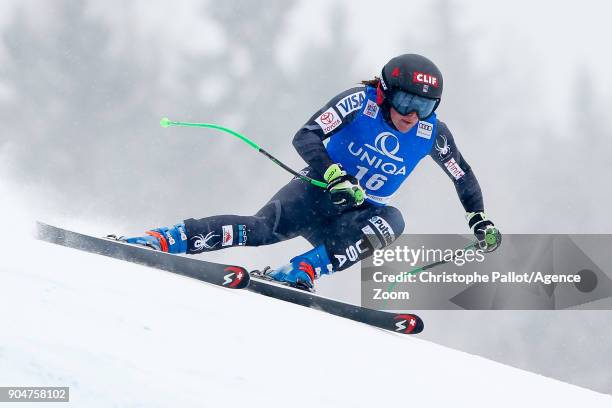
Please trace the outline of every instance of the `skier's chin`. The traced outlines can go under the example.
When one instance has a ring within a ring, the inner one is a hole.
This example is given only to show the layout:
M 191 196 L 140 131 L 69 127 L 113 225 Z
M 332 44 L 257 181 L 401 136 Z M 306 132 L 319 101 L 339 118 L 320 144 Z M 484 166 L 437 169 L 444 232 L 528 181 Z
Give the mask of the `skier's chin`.
M 418 121 L 418 117 L 416 113 L 412 112 L 406 115 L 402 115 L 398 112 L 391 106 L 390 114 L 392 123 L 398 131 L 402 133 L 406 133 L 410 131 Z
M 410 131 L 416 124 L 418 120 L 407 119 L 401 118 L 396 125 L 397 130 L 402 133 L 406 133 Z

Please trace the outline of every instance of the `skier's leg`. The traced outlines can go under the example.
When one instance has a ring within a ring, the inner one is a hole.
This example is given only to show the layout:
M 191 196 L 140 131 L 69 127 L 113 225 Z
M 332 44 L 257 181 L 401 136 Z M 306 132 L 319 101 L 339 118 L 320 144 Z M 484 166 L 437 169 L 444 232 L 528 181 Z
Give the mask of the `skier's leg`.
M 282 237 L 274 232 L 279 202 L 271 202 L 264 206 L 255 216 L 223 215 L 212 216 L 200 219 L 188 219 L 171 227 L 161 227 L 146 231 L 146 235 L 121 239 L 125 242 L 147 246 L 165 252 L 194 254 L 207 251 L 212 251 L 234 246 L 256 246 L 270 244 L 281 241 Z
M 315 248 L 290 260 L 289 264 L 265 271 L 265 274 L 276 280 L 286 282 L 294 286 L 310 289 L 314 284 L 314 280 L 323 274 L 328 274 L 345 269 L 359 261 L 373 255 L 374 249 L 379 249 L 389 245 L 404 231 L 404 220 L 399 210 L 391 206 L 381 207 L 366 205 L 363 207 L 345 212 L 334 217 L 326 218 L 325 223 L 315 224 L 317 226 L 309 230 L 309 234 L 303 235 Z
M 130 243 L 145 245 L 164 252 L 193 254 L 221 249 L 233 246 L 257 246 L 271 244 L 305 234 L 308 228 L 312 228 L 312 221 L 315 217 L 319 201 L 325 194 L 323 190 L 297 179 L 293 179 L 273 196 L 270 201 L 253 216 L 227 215 L 220 215 L 197 219 L 191 218 L 170 228 L 164 227 L 147 231 L 145 236 L 122 239 Z
M 274 195 L 267 204 L 263 207 L 253 216 L 222 215 L 204 218 L 199 220 L 191 219 L 185 220 L 185 226 L 188 238 L 188 246 L 187 253 L 191 254 L 219 249 L 235 245 L 259 246 L 272 244 L 306 234 L 313 225 L 320 211 L 321 203 L 331 203 L 326 192 L 322 189 L 311 185 L 299 179 L 294 178 Z
M 221 249 L 232 246 L 256 246 L 272 244 L 287 238 L 276 231 L 281 210 L 281 202 L 277 200 L 271 200 L 253 216 L 225 215 L 220 215 L 197 219 L 185 219 L 185 226 L 188 238 L 187 254 L 192 254 Z
M 397 208 L 390 206 L 377 206 L 369 205 L 365 208 L 347 212 L 333 219 L 329 225 L 316 231 L 311 236 L 305 237 L 316 247 L 322 244 L 329 255 L 333 271 L 340 271 L 348 268 L 354 264 L 373 255 L 374 250 L 383 248 L 389 245 L 399 237 L 403 232 L 405 225 L 402 214 Z

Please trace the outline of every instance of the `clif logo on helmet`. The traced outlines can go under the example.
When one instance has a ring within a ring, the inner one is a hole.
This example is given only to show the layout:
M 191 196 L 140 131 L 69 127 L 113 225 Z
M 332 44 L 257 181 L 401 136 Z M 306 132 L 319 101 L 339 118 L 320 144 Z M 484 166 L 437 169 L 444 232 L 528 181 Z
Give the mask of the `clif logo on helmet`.
M 438 81 L 438 79 L 434 76 L 430 74 L 415 71 L 414 73 L 413 71 L 413 82 L 416 83 L 424 84 L 433 86 L 437 88 L 439 86 Z
M 417 54 L 404 54 L 393 58 L 383 67 L 381 75 L 381 91 L 387 99 L 390 99 L 394 91 L 399 90 L 416 95 L 431 99 L 440 99 L 442 95 L 443 85 L 443 80 L 441 72 L 433 62 L 425 57 Z

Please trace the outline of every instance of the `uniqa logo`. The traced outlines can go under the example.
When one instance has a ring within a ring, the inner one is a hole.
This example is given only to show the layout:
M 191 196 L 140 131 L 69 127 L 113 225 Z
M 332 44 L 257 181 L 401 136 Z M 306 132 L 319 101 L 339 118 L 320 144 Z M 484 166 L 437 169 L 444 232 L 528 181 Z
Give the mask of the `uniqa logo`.
M 395 156 L 400 149 L 400 145 L 399 141 L 395 135 L 389 132 L 383 132 L 376 136 L 374 143 L 374 147 L 366 143 L 365 146 L 394 160 L 401 162 L 403 162 L 403 158 Z
M 359 158 L 360 162 L 368 164 L 371 169 L 380 169 L 385 173 L 391 175 L 406 175 L 406 166 L 396 164 L 392 161 L 385 161 L 380 157 L 365 149 L 362 146 L 356 147 L 354 142 L 351 142 L 348 147 L 350 154 Z M 370 146 L 366 145 L 368 147 L 372 150 L 378 153 L 378 150 Z M 383 153 L 383 157 L 388 157 L 388 156 Z M 393 150 L 392 153 L 396 153 Z

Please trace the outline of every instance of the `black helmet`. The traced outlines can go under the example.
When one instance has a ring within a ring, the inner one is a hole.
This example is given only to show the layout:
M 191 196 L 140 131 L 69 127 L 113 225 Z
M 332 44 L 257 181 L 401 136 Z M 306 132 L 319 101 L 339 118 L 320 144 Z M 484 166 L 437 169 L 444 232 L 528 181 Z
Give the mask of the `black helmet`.
M 398 112 L 404 115 L 414 111 L 418 114 L 421 119 L 431 115 L 439 104 L 443 88 L 443 80 L 441 72 L 433 62 L 419 54 L 403 54 L 392 59 L 383 67 L 380 81 L 379 98 L 381 104 L 385 98 Z

